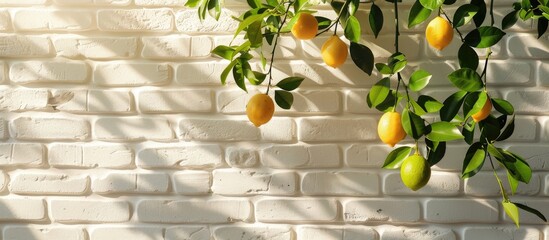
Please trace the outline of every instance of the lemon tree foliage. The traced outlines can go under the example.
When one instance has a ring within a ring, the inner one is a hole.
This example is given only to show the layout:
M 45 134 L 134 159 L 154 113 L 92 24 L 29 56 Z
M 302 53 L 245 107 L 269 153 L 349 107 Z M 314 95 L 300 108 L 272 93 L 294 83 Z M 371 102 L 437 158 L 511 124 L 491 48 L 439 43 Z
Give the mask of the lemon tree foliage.
M 494 98 L 488 94 L 487 73 L 493 46 L 500 43 L 505 34 L 505 30 L 511 27 L 519 20 L 537 21 L 538 38 L 546 33 L 549 19 L 549 0 L 521 0 L 509 6 L 509 12 L 499 24 L 494 21 L 493 0 L 487 5 L 484 0 L 470 0 L 466 3 L 458 3 L 454 0 L 415 0 L 408 15 L 408 27 L 424 27 L 426 40 L 435 52 L 448 46 L 456 32 L 461 42 L 456 59 L 460 68 L 447 74 L 447 78 L 457 90 L 442 100 L 418 93 L 428 85 L 432 76 L 427 70 L 415 69 L 408 77 L 404 70 L 409 68 L 407 58 L 399 49 L 399 0 L 386 0 L 394 5 L 393 9 L 395 29 L 395 52 L 383 62 L 374 63 L 374 55 L 361 38 L 364 28 L 369 27 L 376 38 L 385 24 L 383 15 L 388 13 L 377 5 L 381 0 L 362 2 L 358 0 L 323 0 L 325 4 L 329 4 L 338 16 L 334 19 L 314 15 L 314 4 L 306 0 L 246 0 L 249 7 L 242 15 L 233 17 L 240 22 L 232 38 L 240 44 L 218 45 L 211 53 L 227 60 L 227 65 L 220 77 L 221 83 L 225 84 L 229 75 L 233 76 L 236 85 L 246 92 L 248 84 L 261 85 L 267 79 L 266 94 L 259 94 L 249 101 L 250 120 L 257 126 L 268 122 L 274 110 L 268 92 L 271 87 L 276 87 L 274 99 L 277 105 L 285 109 L 290 108 L 293 102 L 292 90 L 298 88 L 305 78 L 298 76 L 293 76 L 283 79 L 273 79 L 272 73 L 275 51 L 280 35 L 291 33 L 297 39 L 306 40 L 327 32 L 333 33 L 320 49 L 323 59 L 328 66 L 337 67 L 345 61 L 348 51 L 356 66 L 369 75 L 376 69 L 382 76 L 370 90 L 365 100 L 368 106 L 384 113 L 378 124 L 378 134 L 381 140 L 392 147 L 408 136 L 416 143 L 411 146 L 399 146 L 389 153 L 382 167 L 389 169 L 400 169 L 403 182 L 406 186 L 415 191 L 426 185 L 430 177 L 430 167 L 443 159 L 448 141 L 463 141 L 470 146 L 464 154 L 462 178 L 474 177 L 487 163 L 492 168 L 502 195 L 502 206 L 507 215 L 519 226 L 519 209 L 533 214 L 546 222 L 546 217 L 537 210 L 517 202 L 512 202 L 509 197 L 517 191 L 519 181 L 528 184 L 532 176 L 532 171 L 528 163 L 520 156 L 498 145 L 513 135 L 515 127 L 514 105 L 504 99 Z M 202 20 L 209 16 L 218 19 L 221 12 L 221 0 L 189 0 L 186 5 L 198 8 L 198 15 Z M 502 166 L 507 175 L 510 188 L 505 189 L 495 170 L 496 163 Z M 368 26 L 362 26 L 356 14 L 359 7 L 369 9 Z M 458 7 L 452 17 L 444 9 L 448 6 Z M 475 26 L 471 31 L 464 31 L 463 26 Z M 270 53 L 263 51 L 267 44 L 272 49 Z M 350 41 L 349 45 L 340 40 L 342 36 Z M 481 60 L 477 52 L 484 52 L 485 57 Z M 251 68 L 260 62 L 261 70 Z M 428 19 L 433 19 L 426 25 Z

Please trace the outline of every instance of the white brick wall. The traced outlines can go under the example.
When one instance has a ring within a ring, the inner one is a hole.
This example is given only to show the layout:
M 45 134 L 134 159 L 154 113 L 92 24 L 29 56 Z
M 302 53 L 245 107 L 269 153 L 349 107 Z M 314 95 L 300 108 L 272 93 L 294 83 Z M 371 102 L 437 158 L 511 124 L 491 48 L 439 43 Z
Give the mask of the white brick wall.
M 100 240 L 123 239 L 148 240 L 219 240 L 242 239 L 297 240 L 388 240 L 549 239 L 549 227 L 531 215 L 521 213 L 521 228 L 517 229 L 504 213 L 498 188 L 491 171 L 481 171 L 473 179 L 463 180 L 460 176 L 466 144 L 450 144 L 444 159 L 434 166 L 430 183 L 415 193 L 403 186 L 398 171 L 379 169 L 391 149 L 380 142 L 375 131 L 379 113 L 367 107 L 365 99 L 370 88 L 381 76 L 376 72 L 368 77 L 349 60 L 337 70 L 322 64 L 318 50 L 327 36 L 308 41 L 298 41 L 288 34 L 280 39 L 273 70 L 275 82 L 291 74 L 307 78 L 294 94 L 294 105 L 288 111 L 277 107 L 274 119 L 259 129 L 248 122 L 244 112 L 247 100 L 265 87 L 251 88 L 247 94 L 236 87 L 230 73 L 227 86 L 220 86 L 219 77 L 227 63 L 209 54 L 216 45 L 229 43 L 239 23 L 230 17 L 245 11 L 242 0 L 228 1 L 219 21 L 198 19 L 195 9 L 184 7 L 186 0 L 0 0 L 0 240 Z M 534 171 L 530 185 L 521 184 L 513 200 L 535 207 L 549 217 L 549 169 L 547 144 L 549 140 L 549 54 L 549 39 L 547 34 L 537 41 L 534 24 L 518 22 L 494 50 L 487 75 L 491 94 L 512 101 L 517 113 L 515 134 L 502 146 L 524 156 Z M 445 76 L 459 65 L 455 60 L 460 43 L 458 38 L 444 51 L 434 51 L 426 45 L 422 25 L 412 29 L 402 28 L 400 46 L 412 64 L 433 72 L 432 84 L 423 91 L 443 101 L 454 88 Z M 366 43 L 378 58 L 388 57 L 393 50 L 393 31 L 391 3 L 376 1 L 384 10 L 386 24 L 378 39 L 374 39 L 369 28 L 364 29 Z M 513 0 L 495 1 L 496 24 L 510 9 Z M 68 92 L 75 94 L 72 98 L 53 107 L 48 103 L 52 97 Z M 401 20 L 406 24 L 411 1 L 403 1 Z M 322 7 L 320 15 L 335 17 L 334 12 Z M 360 9 L 359 15 L 364 18 L 368 11 Z M 497 172 L 505 181 L 505 171 Z

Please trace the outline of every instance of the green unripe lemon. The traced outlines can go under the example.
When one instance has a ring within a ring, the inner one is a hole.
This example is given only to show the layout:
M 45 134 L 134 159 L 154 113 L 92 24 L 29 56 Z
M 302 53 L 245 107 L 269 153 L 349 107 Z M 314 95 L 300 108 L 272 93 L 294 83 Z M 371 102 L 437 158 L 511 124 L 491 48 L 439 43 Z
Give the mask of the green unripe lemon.
M 404 184 L 409 188 L 414 191 L 418 190 L 427 184 L 430 178 L 431 172 L 430 166 L 427 160 L 420 155 L 413 155 L 406 158 L 403 162 L 400 169 L 401 173 L 401 178 Z

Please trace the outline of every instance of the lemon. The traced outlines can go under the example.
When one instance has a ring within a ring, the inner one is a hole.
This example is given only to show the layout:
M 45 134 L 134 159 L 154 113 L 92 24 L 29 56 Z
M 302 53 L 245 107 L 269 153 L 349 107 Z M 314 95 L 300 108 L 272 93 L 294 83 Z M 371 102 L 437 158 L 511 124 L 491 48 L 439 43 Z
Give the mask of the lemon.
M 400 169 L 402 182 L 409 188 L 414 191 L 418 190 L 427 184 L 430 178 L 431 172 L 430 166 L 426 159 L 420 155 L 416 154 L 406 158 L 403 162 Z
M 426 38 L 430 46 L 431 46 L 439 50 L 443 50 L 447 46 L 450 44 L 453 38 L 453 29 L 450 23 L 445 19 L 439 16 L 430 21 L 426 29 Z
M 492 108 L 492 104 L 490 98 L 487 98 L 487 99 L 484 105 L 481 110 L 471 116 L 475 122 L 478 122 L 483 120 L 489 116 Z
M 302 40 L 306 40 L 311 39 L 315 37 L 318 31 L 318 22 L 316 18 L 312 15 L 308 13 L 300 13 L 296 22 L 295 23 L 292 27 L 291 31 L 294 36 L 298 39 Z
M 246 107 L 246 112 L 249 119 L 256 127 L 258 127 L 270 121 L 274 113 L 274 104 L 272 99 L 268 95 L 264 94 L 255 94 L 249 101 Z
M 348 48 L 346 44 L 337 36 L 333 35 L 325 42 L 321 48 L 321 53 L 323 61 L 329 66 L 336 68 L 345 62 L 348 56 Z
M 378 131 L 378 135 L 383 142 L 393 147 L 397 143 L 404 139 L 406 135 L 401 123 L 401 114 L 397 112 L 387 112 L 382 115 L 379 121 L 377 131 Z

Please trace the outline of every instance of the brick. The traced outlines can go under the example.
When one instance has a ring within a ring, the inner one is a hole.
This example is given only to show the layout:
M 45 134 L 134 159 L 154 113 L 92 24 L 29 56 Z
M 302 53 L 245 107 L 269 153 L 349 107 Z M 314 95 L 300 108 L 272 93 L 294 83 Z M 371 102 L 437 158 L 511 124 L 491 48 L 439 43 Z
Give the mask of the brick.
M 548 202 L 545 197 L 540 199 L 530 198 L 515 198 L 511 201 L 526 205 L 539 211 L 545 216 L 549 216 L 549 210 L 547 207 Z M 535 215 L 521 210 L 519 211 L 521 227 L 528 224 L 540 224 L 545 225 L 547 224 Z M 513 224 L 513 221 L 509 219 L 509 217 L 505 214 L 503 214 L 505 222 L 509 224 Z
M 441 240 L 454 240 L 458 239 L 455 234 L 451 229 L 436 227 L 410 228 L 396 227 L 392 227 L 387 229 L 381 233 L 380 240 L 420 240 L 424 239 Z
M 184 6 L 184 4 L 188 1 L 182 0 L 135 0 L 135 4 L 139 6 L 166 6 L 179 7 Z
M 167 9 L 132 9 L 128 10 L 118 9 L 112 10 L 99 10 L 97 14 L 98 20 L 98 26 L 101 31 L 138 31 L 142 32 L 149 31 L 164 32 L 173 30 L 173 19 L 174 17 L 172 11 Z
M 539 84 L 546 87 L 549 86 L 549 79 L 545 78 L 547 77 L 544 77 L 549 75 L 549 61 L 539 61 L 537 65 L 537 70 L 534 71 L 537 73 L 538 84 Z
M 134 63 L 112 62 L 110 63 L 106 63 L 96 64 L 94 71 L 94 82 L 99 85 L 117 87 L 122 86 L 160 85 L 167 84 L 171 79 L 171 68 L 168 64 L 146 63 Z
M 209 57 L 212 49 L 213 42 L 209 37 L 201 36 L 166 36 L 164 37 L 145 37 L 142 39 L 143 43 L 143 47 L 142 56 L 146 58 L 157 59 L 182 59 L 190 57 Z
M 373 140 L 377 139 L 377 135 L 370 129 L 376 129 L 377 122 L 374 118 L 364 117 L 359 119 L 341 118 L 337 119 L 333 118 L 302 118 L 298 124 L 299 128 L 298 137 L 299 140 L 308 142 L 327 141 L 358 141 Z M 345 125 L 344 129 L 340 128 Z
M 8 138 L 9 136 L 8 120 L 7 122 L 4 118 L 0 118 L 0 140 L 4 140 Z
M 222 164 L 222 151 L 218 145 L 177 145 L 179 146 L 166 147 L 145 148 L 138 153 L 137 166 L 144 168 L 199 168 L 197 169 L 206 168 L 211 168 L 216 167 Z
M 255 216 L 257 221 L 262 222 L 328 222 L 336 220 L 338 213 L 338 205 L 335 200 L 299 198 L 297 199 L 262 199 L 256 202 L 255 209 Z
M 142 222 L 153 223 L 207 223 L 211 224 L 216 223 L 222 223 L 246 221 L 250 220 L 251 211 L 251 203 L 245 200 L 232 200 L 227 199 L 223 200 L 178 200 L 144 200 L 139 202 L 136 209 L 138 219 Z
M 74 95 L 71 99 L 64 103 L 57 105 L 55 109 L 62 111 L 76 113 L 119 113 L 121 114 L 134 112 L 133 101 L 133 96 L 129 91 L 109 90 L 74 90 L 70 92 Z M 59 95 L 68 93 L 70 91 L 64 90 L 58 90 L 51 93 L 54 95 Z
M 360 167 L 375 168 L 377 169 L 383 165 L 385 158 L 393 149 L 385 145 L 358 144 L 353 144 L 345 149 L 345 160 L 346 164 L 352 167 Z
M 205 90 L 193 89 L 191 90 L 152 90 L 140 92 L 138 96 L 139 108 L 141 112 L 146 113 L 189 113 L 210 112 L 212 109 L 212 94 L 210 90 Z
M 194 140 L 201 141 L 247 141 L 258 140 L 260 135 L 259 128 L 256 127 L 247 120 L 217 119 L 199 119 L 195 118 L 193 119 L 183 119 L 179 120 L 179 138 L 186 141 Z
M 3 239 L 14 239 L 12 240 L 21 239 L 48 240 L 54 240 L 69 239 L 82 240 L 86 239 L 87 235 L 84 229 L 76 227 L 61 227 L 27 226 L 16 226 L 8 226 L 4 228 L 3 235 Z
M 0 143 L 0 166 L 38 166 L 42 164 L 44 160 L 44 148 L 42 144 L 34 143 Z
M 28 61 L 26 62 L 21 62 L 13 63 L 10 68 L 9 74 L 11 81 L 19 84 L 36 83 L 65 83 L 72 84 L 83 83 L 88 80 L 88 67 L 85 62 L 69 61 Z
M 419 220 L 420 216 L 420 203 L 416 200 L 405 200 L 369 199 L 367 200 L 352 200 L 345 203 L 343 207 L 344 211 L 343 215 L 346 222 L 356 223 L 377 222 L 415 222 Z
M 18 117 L 12 121 L 11 126 L 14 134 L 14 138 L 21 140 L 75 140 L 80 141 L 89 139 L 90 135 L 90 126 L 88 122 L 80 119 L 70 118 L 35 117 Z
M 204 20 L 199 19 L 196 14 L 196 10 L 192 9 L 187 10 L 182 10 L 177 12 L 175 18 L 175 23 L 176 27 L 179 32 L 189 33 L 206 32 L 229 33 L 234 32 L 237 28 L 239 23 L 230 16 L 239 16 L 240 14 L 236 12 L 226 9 L 222 9 L 221 14 L 218 20 L 209 17 Z
M 437 196 L 454 196 L 460 194 L 460 190 L 461 182 L 460 175 L 456 173 L 452 173 L 438 172 L 433 171 L 430 178 L 429 182 L 422 188 L 416 191 L 412 191 L 403 184 L 400 175 L 401 174 L 397 171 L 386 175 L 384 181 L 383 192 L 388 195 L 414 195 Z
M 379 186 L 380 184 L 378 175 L 374 173 L 370 173 L 351 171 L 340 171 L 336 172 L 309 172 L 304 174 L 301 183 L 301 189 L 304 195 L 335 195 L 339 196 L 343 195 L 352 196 L 370 196 L 379 194 Z
M 493 200 L 473 199 L 429 199 L 424 204 L 425 213 L 424 217 L 426 221 L 441 223 L 458 223 L 462 222 L 473 223 L 494 223 L 498 221 L 499 215 L 499 208 L 497 202 Z
M 252 148 L 244 148 L 237 146 L 232 146 L 225 149 L 225 160 L 230 167 L 237 168 L 248 168 L 256 166 L 259 161 L 259 152 Z
M 247 103 L 254 93 L 247 93 L 239 89 L 234 90 L 222 91 L 217 92 L 217 111 L 226 114 L 241 114 L 245 113 Z
M 10 184 L 8 186 L 10 192 L 18 194 L 41 195 L 82 195 L 87 191 L 89 184 L 89 177 L 86 175 L 75 175 L 59 174 L 37 173 L 18 173 L 10 176 L 11 180 Z
M 447 145 L 445 156 L 437 164 L 432 167 L 432 169 L 447 171 L 457 171 L 462 172 L 463 162 L 464 158 L 469 146 L 467 145 L 452 145 Z
M 176 70 L 176 80 L 179 84 L 184 85 L 213 85 L 218 86 L 220 83 L 220 79 L 219 77 L 228 64 L 224 62 L 223 63 L 219 62 L 207 61 L 209 62 L 186 62 L 178 64 Z M 231 73 L 227 78 L 227 83 L 234 83 L 234 79 Z
M 491 60 L 488 64 L 487 79 L 489 86 L 508 85 L 523 85 L 528 84 L 532 81 L 536 81 L 534 75 L 532 71 L 532 64 L 528 62 L 519 62 L 517 61 L 511 62 L 503 60 Z
M 545 113 L 549 112 L 549 108 L 543 104 L 538 103 L 549 101 L 549 93 L 541 89 L 535 90 L 537 89 L 529 89 L 527 90 L 515 90 L 507 92 L 505 99 L 513 103 L 515 109 L 517 113 Z
M 488 240 L 511 239 L 541 239 L 541 234 L 540 230 L 534 228 L 530 228 L 522 227 L 520 229 L 508 227 L 469 227 L 464 229 L 464 239 L 484 239 Z
M 144 140 L 167 141 L 174 139 L 174 134 L 171 128 L 168 120 L 159 118 L 140 118 L 134 117 L 118 118 L 105 117 L 96 120 L 94 124 L 94 136 L 98 139 L 108 141 L 140 141 Z
M 271 142 L 281 142 L 279 143 L 288 142 L 292 142 L 295 140 L 296 132 L 296 125 L 293 119 L 289 118 L 275 117 L 265 124 L 261 126 L 260 131 L 262 141 Z
M 206 171 L 190 170 L 180 171 L 173 174 L 173 185 L 175 190 L 178 194 L 187 195 L 202 195 L 209 194 L 212 182 L 211 177 L 211 173 Z
M 128 146 L 117 144 L 88 144 L 84 145 L 55 143 L 49 145 L 48 158 L 49 164 L 56 167 L 87 168 L 93 168 L 97 167 L 102 168 L 122 168 L 132 166 L 134 151 Z
M 74 37 L 71 36 L 67 37 L 62 37 L 54 39 L 53 42 L 55 48 L 58 56 L 69 58 L 107 59 L 120 58 L 130 58 L 136 56 L 137 46 L 137 39 L 132 37 L 120 37 L 116 38 L 108 37 Z
M 372 108 L 368 107 L 366 100 L 369 92 L 368 90 L 349 90 L 351 91 L 346 91 L 345 96 L 345 104 L 344 109 L 346 112 L 362 114 L 360 113 L 377 113 L 377 110 Z
M 166 228 L 165 233 L 165 240 L 179 240 L 184 239 L 189 240 L 193 240 L 210 239 L 210 230 L 205 226 L 177 226 L 173 227 L 170 227 Z
M 309 146 L 301 145 L 276 145 L 262 149 L 261 154 L 261 159 L 262 165 L 272 168 L 317 168 L 338 167 L 340 164 L 340 151 L 337 145 L 322 144 L 320 145 L 313 145 Z
M 328 240 L 350 240 L 373 239 L 377 239 L 378 234 L 374 229 L 366 227 L 353 227 L 349 226 L 341 227 L 335 227 L 313 226 L 299 226 L 296 231 L 297 233 L 297 239 L 304 240 L 315 240 L 319 239 Z
M 328 114 L 334 114 L 340 112 L 341 101 L 341 97 L 339 92 L 335 91 L 313 90 L 315 91 L 298 91 L 293 93 L 294 97 L 294 103 L 290 109 L 283 112 L 311 113 L 317 114 L 321 113 Z M 281 112 L 284 110 L 277 106 L 277 111 Z
M 549 153 L 547 150 L 547 145 L 543 144 L 526 144 L 528 145 L 520 144 L 512 144 L 506 149 L 518 155 L 523 157 L 528 163 L 533 171 L 540 171 L 549 170 L 549 164 L 547 164 L 546 157 Z
M 528 141 L 533 141 L 537 139 L 538 131 L 539 133 L 538 126 L 539 124 L 534 117 L 522 116 L 517 116 L 515 119 L 515 130 L 512 136 L 505 141 L 523 142 Z M 517 108 L 515 102 L 512 102 L 516 110 Z
M 117 173 L 110 173 L 94 178 L 90 189 L 94 192 L 104 194 L 129 193 L 137 193 L 141 194 L 154 193 L 167 193 L 170 181 L 168 175 L 163 173 L 135 173 L 119 172 Z
M 501 194 L 499 186 L 495 177 L 493 173 L 489 172 L 479 172 L 473 177 L 469 178 L 465 180 L 464 190 L 465 194 L 469 195 L 482 197 L 491 196 L 500 196 Z M 537 195 L 540 191 L 540 175 L 534 173 L 529 183 L 527 184 L 520 182 L 515 194 L 522 195 Z M 506 173 L 497 174 L 501 180 L 505 189 L 510 189 L 507 179 Z
M 133 1 L 129 0 L 53 0 L 55 4 L 63 5 L 80 6 L 100 5 L 111 6 L 126 6 L 128 5 Z
M 292 240 L 292 231 L 289 227 L 281 226 L 224 226 L 217 228 L 213 231 L 213 235 L 214 239 L 218 240 L 225 239 L 259 239 L 282 240 Z
M 163 239 L 163 229 L 159 227 L 150 227 L 146 226 L 132 227 L 120 227 L 103 227 L 95 228 L 90 231 L 90 240 L 117 239 L 122 239 L 145 240 L 152 240 Z
M 297 187 L 296 183 L 297 177 L 294 172 L 280 172 L 248 170 L 217 169 L 213 171 L 213 181 L 212 190 L 214 194 L 227 195 L 255 195 L 259 194 L 268 195 L 291 195 L 295 194 Z
M 0 172 L 0 191 L 2 191 L 9 181 L 8 177 L 2 172 Z
M 278 40 L 277 47 L 274 54 L 275 59 L 293 59 L 302 55 L 301 52 L 301 46 L 297 40 L 292 36 L 287 36 L 281 35 Z M 244 43 L 245 39 L 239 35 L 234 41 L 232 36 L 217 36 L 214 40 L 214 45 L 217 46 L 223 45 L 227 46 L 232 45 L 239 45 Z M 262 48 L 263 53 L 271 53 L 273 49 L 271 45 L 264 41 Z M 259 58 L 261 56 L 256 52 L 252 51 L 251 54 L 255 57 Z M 266 57 L 270 57 L 271 55 L 264 54 Z
M 112 223 L 129 221 L 131 216 L 129 203 L 124 201 L 111 201 L 89 200 L 62 200 L 54 199 L 50 201 L 50 211 L 51 216 L 55 222 L 66 223 Z
M 26 10 L 20 10 L 15 12 L 13 20 L 13 25 L 16 30 L 29 31 L 83 31 L 95 29 L 93 12 L 89 11 L 69 10 Z
M 357 67 L 352 61 L 348 61 L 336 69 L 330 68 L 323 63 L 318 63 L 310 61 L 300 61 L 296 60 L 289 63 L 282 62 L 273 64 L 273 79 L 283 79 L 290 76 L 303 76 L 306 80 L 302 83 L 301 87 L 314 86 L 323 86 L 327 85 L 344 86 L 371 86 L 381 79 L 381 75 L 376 71 L 370 76 Z
M 441 61 L 439 62 L 420 62 L 417 66 L 418 69 L 422 69 L 432 74 L 432 78 L 429 82 L 429 87 L 436 86 L 454 86 L 448 79 L 448 74 L 458 69 L 459 64 L 454 61 Z M 444 94 L 444 98 L 440 99 L 435 96 L 434 97 L 441 102 L 447 97 L 451 94 Z M 453 89 L 450 91 L 455 92 L 455 90 Z M 437 89 L 433 90 L 436 91 Z
M 0 12 L 0 31 L 2 31 L 11 30 L 12 26 L 10 15 L 8 11 L 4 10 L 3 10 L 1 11 Z
M 42 199 L 16 198 L 6 198 L 0 199 L 0 206 L 3 206 L 0 209 L 0 221 L 33 221 L 42 220 L 47 217 L 46 212 L 46 205 Z
M 0 5 L 5 5 L 9 6 L 18 5 L 29 5 L 44 4 L 48 2 L 50 0 L 0 0 Z
M 524 58 L 543 59 L 547 59 L 548 57 L 546 53 L 549 52 L 549 36 L 547 35 L 542 36 L 540 39 L 537 39 L 537 34 L 515 34 L 507 37 L 507 48 L 509 52 L 509 56 L 513 58 Z
M 0 88 L 0 109 L 10 111 L 25 111 L 40 110 L 44 110 L 48 109 L 49 90 L 44 89 L 14 88 Z

